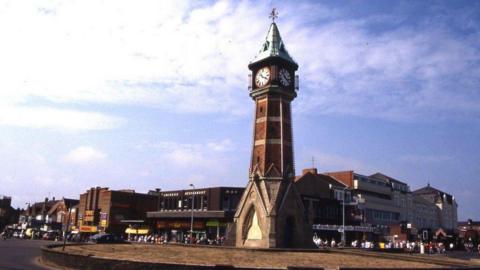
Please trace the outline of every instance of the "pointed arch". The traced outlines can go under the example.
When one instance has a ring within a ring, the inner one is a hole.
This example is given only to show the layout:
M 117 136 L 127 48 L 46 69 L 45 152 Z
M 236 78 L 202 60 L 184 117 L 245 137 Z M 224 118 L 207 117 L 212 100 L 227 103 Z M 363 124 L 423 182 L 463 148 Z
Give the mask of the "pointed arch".
M 256 213 L 254 205 L 251 205 L 251 206 L 248 211 L 248 213 L 244 221 L 242 233 L 242 238 L 245 240 L 261 240 L 262 238 L 262 232 L 258 219 L 257 213 Z

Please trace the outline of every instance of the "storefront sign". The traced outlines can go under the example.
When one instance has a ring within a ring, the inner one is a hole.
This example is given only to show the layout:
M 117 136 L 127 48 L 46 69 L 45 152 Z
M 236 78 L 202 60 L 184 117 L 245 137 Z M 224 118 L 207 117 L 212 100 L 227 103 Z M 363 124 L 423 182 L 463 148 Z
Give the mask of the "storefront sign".
M 191 225 L 190 221 L 157 221 L 156 226 L 159 229 L 190 229 Z M 198 230 L 200 229 L 204 229 L 205 227 L 205 222 L 201 221 L 194 221 L 193 226 L 193 228 Z
M 108 214 L 103 212 L 101 212 L 100 215 L 100 226 L 105 227 L 107 227 L 107 222 Z
M 228 225 L 225 223 L 223 223 L 217 220 L 208 220 L 206 223 L 206 227 L 224 227 Z
M 314 230 L 334 231 L 343 231 L 342 226 L 343 225 L 337 225 L 319 224 L 315 224 L 312 226 Z M 366 232 L 373 232 L 374 230 L 374 228 L 373 227 L 365 226 L 345 226 L 345 231 L 349 231 Z
M 144 235 L 149 234 L 149 229 L 147 228 L 137 228 L 139 229 L 133 228 L 127 228 L 125 232 L 127 234 L 133 234 Z
M 94 211 L 92 210 L 87 210 L 86 212 L 85 210 L 85 215 L 83 219 L 86 222 L 93 222 L 94 220 Z
M 95 226 L 80 226 L 79 229 L 80 232 L 85 232 L 94 233 L 98 231 L 97 227 Z

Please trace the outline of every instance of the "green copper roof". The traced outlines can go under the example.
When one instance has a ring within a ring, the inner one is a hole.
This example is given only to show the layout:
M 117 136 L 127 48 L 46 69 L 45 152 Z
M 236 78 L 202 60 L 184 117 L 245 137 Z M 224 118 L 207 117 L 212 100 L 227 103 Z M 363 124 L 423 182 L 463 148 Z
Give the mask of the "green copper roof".
M 285 45 L 280 35 L 277 25 L 273 22 L 270 27 L 265 41 L 261 49 L 257 55 L 251 63 L 255 63 L 270 57 L 279 57 L 292 63 L 297 64 L 289 54 L 285 47 Z

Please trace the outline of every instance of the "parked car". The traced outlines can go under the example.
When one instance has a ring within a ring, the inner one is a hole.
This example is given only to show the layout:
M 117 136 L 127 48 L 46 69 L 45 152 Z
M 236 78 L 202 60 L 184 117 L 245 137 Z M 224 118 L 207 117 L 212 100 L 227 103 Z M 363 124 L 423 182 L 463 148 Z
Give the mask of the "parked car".
M 95 235 L 94 234 L 91 238 L 90 236 L 90 241 L 94 243 L 124 243 L 124 241 L 120 238 L 114 235 L 106 233 L 100 233 Z
M 58 232 L 54 231 L 49 231 L 47 232 L 42 235 L 42 239 L 45 240 L 53 240 L 58 239 L 60 238 L 60 234 Z

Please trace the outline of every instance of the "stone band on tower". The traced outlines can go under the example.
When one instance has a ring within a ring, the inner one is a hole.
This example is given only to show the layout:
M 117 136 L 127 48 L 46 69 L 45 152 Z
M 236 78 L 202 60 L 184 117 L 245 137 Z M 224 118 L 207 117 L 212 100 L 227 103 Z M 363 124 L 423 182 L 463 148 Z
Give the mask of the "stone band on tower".
M 295 174 L 293 150 L 291 108 L 290 103 L 296 97 L 295 76 L 298 66 L 286 49 L 276 24 L 272 21 L 265 41 L 260 51 L 253 61 L 248 66 L 252 73 L 252 87 L 250 94 L 255 103 L 255 115 L 252 153 L 249 174 L 249 181 L 238 207 L 235 216 L 236 246 L 241 247 L 260 247 L 264 248 L 287 247 L 310 247 L 312 230 L 305 218 L 303 203 L 293 183 Z

